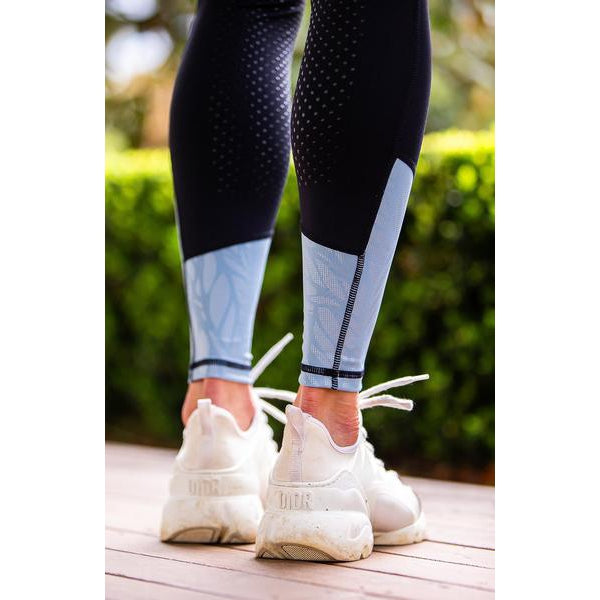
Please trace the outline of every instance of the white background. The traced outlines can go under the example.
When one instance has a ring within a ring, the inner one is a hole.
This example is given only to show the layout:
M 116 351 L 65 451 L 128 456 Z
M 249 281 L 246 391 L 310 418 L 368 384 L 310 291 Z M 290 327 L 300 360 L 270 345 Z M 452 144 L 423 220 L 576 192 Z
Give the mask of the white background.
M 61 589 L 61 597 L 103 598 L 103 435 L 104 431 L 103 144 L 104 17 L 102 3 L 61 1 L 59 24 L 56 4 L 4 2 L 2 11 L 0 120 L 1 161 L 0 202 L 0 399 L 3 574 L 0 589 L 14 587 L 10 597 L 46 597 Z M 595 2 L 505 2 L 497 8 L 497 484 L 498 598 L 592 597 L 597 591 L 596 573 L 598 554 L 600 395 L 598 383 L 600 327 L 599 244 L 600 197 L 599 86 L 599 11 Z

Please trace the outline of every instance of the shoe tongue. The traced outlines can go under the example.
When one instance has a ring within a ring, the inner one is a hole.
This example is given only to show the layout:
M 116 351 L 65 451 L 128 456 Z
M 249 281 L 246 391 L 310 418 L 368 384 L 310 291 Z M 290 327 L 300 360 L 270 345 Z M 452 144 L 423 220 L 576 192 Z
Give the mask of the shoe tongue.
M 200 427 L 201 431 L 203 435 L 211 435 L 213 430 L 213 426 L 212 422 L 211 413 L 212 404 L 211 400 L 207 398 L 198 399 L 197 404 L 197 410 Z
M 286 417 L 288 422 L 294 431 L 296 436 L 302 440 L 304 436 L 304 430 L 305 414 L 297 407 L 292 405 L 288 405 L 285 411 Z
M 207 398 L 197 400 L 197 410 L 195 411 L 202 435 L 210 436 L 218 431 L 222 433 L 225 431 L 238 435 L 243 435 L 252 429 L 256 420 L 256 414 L 250 426 L 246 431 L 242 431 L 239 427 L 233 415 L 227 410 L 212 403 L 212 399 Z
M 301 409 L 297 407 L 292 404 L 288 404 L 285 408 L 285 412 L 286 416 L 290 419 L 295 419 L 300 418 L 304 414 L 301 410 Z
M 285 409 L 285 413 L 292 437 L 293 443 L 297 444 L 300 449 L 304 446 L 304 426 L 305 414 L 296 406 L 289 404 Z

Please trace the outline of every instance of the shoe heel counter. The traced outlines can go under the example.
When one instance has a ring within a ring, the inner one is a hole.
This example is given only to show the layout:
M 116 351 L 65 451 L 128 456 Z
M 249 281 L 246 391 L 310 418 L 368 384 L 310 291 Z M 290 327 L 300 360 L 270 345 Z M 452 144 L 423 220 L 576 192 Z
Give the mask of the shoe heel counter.
M 212 405 L 210 399 L 200 399 L 198 403 L 198 407 L 189 418 L 183 434 L 183 442 L 176 459 L 177 467 L 185 471 L 220 470 L 234 468 L 240 461 L 240 457 L 247 455 L 244 451 L 244 441 L 236 432 L 235 424 L 232 417 L 221 409 Z
M 287 423 L 284 432 L 281 449 L 272 473 L 272 480 L 283 482 L 315 482 L 328 480 L 343 470 L 347 470 L 352 462 L 352 456 L 338 452 L 331 444 L 329 435 L 322 425 L 295 406 L 288 406 L 286 410 Z
M 302 455 L 305 441 L 304 430 L 304 421 L 303 416 L 300 410 L 293 406 L 287 406 L 286 411 L 287 424 L 284 429 L 281 448 L 274 465 L 272 472 L 272 478 L 277 481 L 287 482 L 292 481 L 302 481 Z

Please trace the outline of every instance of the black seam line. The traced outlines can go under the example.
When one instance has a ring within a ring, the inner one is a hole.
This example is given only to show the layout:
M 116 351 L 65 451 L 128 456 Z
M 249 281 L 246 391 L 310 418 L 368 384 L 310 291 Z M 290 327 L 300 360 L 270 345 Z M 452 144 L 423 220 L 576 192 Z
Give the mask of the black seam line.
M 340 378 L 358 379 L 364 376 L 364 371 L 352 371 L 336 370 L 329 368 L 312 366 L 302 363 L 300 367 L 303 372 L 331 377 Z
M 360 281 L 363 269 L 365 256 L 364 253 L 356 257 L 357 261 L 353 280 L 350 289 L 347 303 L 335 351 L 333 366 L 333 371 L 338 371 L 341 361 L 342 352 L 350 320 L 353 310 Z M 332 376 L 332 380 L 331 389 L 337 390 L 339 384 L 337 376 Z
M 234 369 L 247 370 L 251 370 L 251 365 L 246 365 L 222 359 L 203 359 L 195 362 L 190 365 L 189 369 L 192 370 L 198 367 L 206 365 L 219 365 L 229 367 Z

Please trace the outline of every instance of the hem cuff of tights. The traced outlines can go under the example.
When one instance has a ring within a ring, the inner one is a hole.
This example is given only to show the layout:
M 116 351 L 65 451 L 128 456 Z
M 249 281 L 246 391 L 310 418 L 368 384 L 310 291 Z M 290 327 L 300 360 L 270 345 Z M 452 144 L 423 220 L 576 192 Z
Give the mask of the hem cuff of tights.
M 310 387 L 331 389 L 336 389 L 337 391 L 358 392 L 362 389 L 362 378 L 351 378 L 337 377 L 337 387 L 333 388 L 333 378 L 330 376 L 314 374 L 305 372 L 301 372 L 299 379 L 299 383 L 304 386 Z
M 189 370 L 188 383 L 205 378 L 217 378 L 235 382 L 246 383 L 252 383 L 250 379 L 250 368 L 246 369 L 234 368 L 218 364 L 205 364 Z

